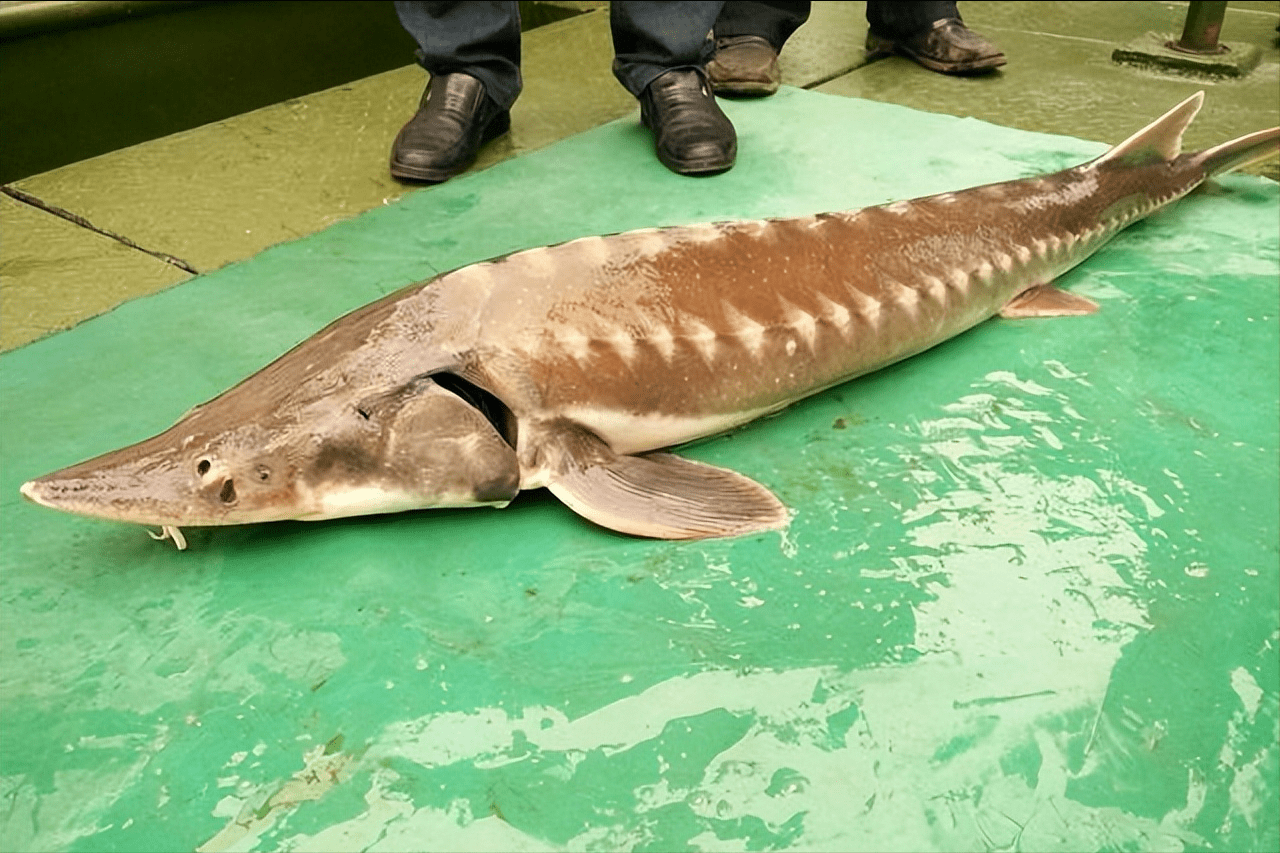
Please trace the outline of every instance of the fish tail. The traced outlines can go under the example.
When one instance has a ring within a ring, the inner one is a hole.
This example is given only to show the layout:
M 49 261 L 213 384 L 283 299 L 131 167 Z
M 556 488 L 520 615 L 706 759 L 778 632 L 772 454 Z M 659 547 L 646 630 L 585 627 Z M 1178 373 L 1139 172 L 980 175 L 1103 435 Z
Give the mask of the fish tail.
M 1264 130 L 1258 131 L 1221 144 L 1192 155 L 1192 159 L 1199 164 L 1207 177 L 1235 170 L 1268 158 L 1280 152 L 1280 126 Z

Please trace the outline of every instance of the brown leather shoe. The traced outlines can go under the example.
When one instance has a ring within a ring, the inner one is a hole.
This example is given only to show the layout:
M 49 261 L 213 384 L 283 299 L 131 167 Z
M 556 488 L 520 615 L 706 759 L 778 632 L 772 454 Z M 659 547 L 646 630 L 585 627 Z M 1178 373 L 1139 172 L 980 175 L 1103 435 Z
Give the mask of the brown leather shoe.
M 869 31 L 865 40 L 869 60 L 895 53 L 908 57 L 924 67 L 940 73 L 963 75 L 982 73 L 1006 64 L 1005 54 L 989 40 L 967 28 L 959 18 L 946 18 L 936 22 L 928 29 L 899 40 Z
M 389 170 L 393 177 L 411 181 L 442 182 L 466 170 L 474 161 L 480 147 L 485 143 L 508 131 L 510 126 L 509 112 L 501 108 L 487 96 L 483 84 L 477 79 L 465 73 L 453 73 L 432 78 L 423 94 L 418 111 L 400 131 L 393 144 Z
M 776 93 L 781 81 L 777 52 L 768 40 L 759 36 L 745 35 L 717 39 L 715 56 L 706 66 L 707 77 L 716 96 L 741 97 L 763 97 Z
M 674 69 L 664 73 L 649 84 L 640 97 L 642 123 L 654 132 L 656 156 L 669 169 L 683 175 L 711 175 L 726 171 L 732 167 L 736 158 L 736 133 L 732 124 L 720 109 L 702 70 Z

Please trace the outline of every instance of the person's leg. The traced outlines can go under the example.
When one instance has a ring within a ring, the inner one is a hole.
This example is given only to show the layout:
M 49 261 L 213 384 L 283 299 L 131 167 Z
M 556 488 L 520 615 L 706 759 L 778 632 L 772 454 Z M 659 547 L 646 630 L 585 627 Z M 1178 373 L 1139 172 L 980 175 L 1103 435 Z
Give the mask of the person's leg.
M 714 34 L 717 39 L 753 35 L 766 39 L 779 52 L 787 40 L 809 17 L 811 4 L 808 0 L 789 2 L 785 0 L 726 0 L 714 26 Z
M 716 95 L 735 97 L 759 97 L 775 94 L 782 80 L 777 57 L 786 41 L 808 18 L 811 4 L 807 2 L 787 2 L 783 0 L 726 0 L 714 27 L 716 50 L 714 58 L 706 65 L 707 74 Z
M 935 21 L 960 17 L 955 0 L 869 0 L 866 11 L 867 21 L 873 31 L 890 38 L 906 38 L 932 26 Z
M 392 175 L 401 179 L 432 182 L 444 181 L 466 169 L 474 160 L 480 146 L 509 129 L 509 109 L 521 91 L 519 11 L 517 2 L 397 2 L 395 6 L 402 25 L 418 43 L 417 60 L 432 75 L 415 116 L 402 128 L 393 145 L 390 168 Z
M 1005 56 L 994 43 L 965 27 L 954 0 L 867 0 L 868 32 L 866 46 L 869 58 L 873 59 L 895 53 L 908 57 L 924 67 L 942 73 L 966 75 L 989 71 L 1006 63 Z
M 510 109 L 522 87 L 520 72 L 520 22 L 517 2 L 416 2 L 397 0 L 394 5 L 401 24 L 420 46 L 417 55 L 418 63 L 434 76 L 463 72 L 480 80 L 484 85 L 488 96 L 504 109 Z
M 634 0 L 620 0 L 610 4 L 611 25 L 615 54 L 613 73 L 622 85 L 638 99 L 657 77 L 673 69 L 700 69 L 710 57 L 714 45 L 709 38 L 723 3 L 719 2 L 639 2 Z
M 615 53 L 613 73 L 622 85 L 640 100 L 642 122 L 654 132 L 656 154 L 662 163 L 676 173 L 691 175 L 715 174 L 731 168 L 736 157 L 736 132 L 716 103 L 702 68 L 713 48 L 710 34 L 722 4 L 718 2 L 636 2 L 632 0 L 615 0 L 610 5 L 611 24 Z

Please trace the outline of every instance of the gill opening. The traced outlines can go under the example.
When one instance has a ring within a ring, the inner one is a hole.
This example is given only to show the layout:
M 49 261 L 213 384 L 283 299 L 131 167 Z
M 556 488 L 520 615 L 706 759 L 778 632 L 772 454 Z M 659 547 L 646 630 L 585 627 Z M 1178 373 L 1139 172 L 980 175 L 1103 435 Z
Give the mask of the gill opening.
M 461 377 L 450 373 L 437 373 L 430 377 L 440 387 L 454 394 L 480 412 L 507 444 L 514 448 L 517 440 L 517 420 L 513 412 L 497 397 L 488 391 Z

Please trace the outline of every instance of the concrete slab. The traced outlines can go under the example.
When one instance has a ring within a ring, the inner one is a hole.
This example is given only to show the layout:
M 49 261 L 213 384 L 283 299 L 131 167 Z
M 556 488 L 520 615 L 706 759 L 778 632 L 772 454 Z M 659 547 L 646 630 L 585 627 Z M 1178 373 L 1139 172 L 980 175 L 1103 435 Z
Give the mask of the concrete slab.
M 1110 42 L 1120 44 L 1148 31 L 1166 31 L 1180 35 L 1187 13 L 1188 4 L 1184 2 L 1131 2 L 1120 5 L 1104 0 L 1052 0 L 1029 5 L 998 0 L 962 0 L 959 8 L 966 22 L 977 30 L 986 27 L 1055 34 L 1061 37 Z M 1274 29 L 1280 6 L 1278 2 L 1242 2 L 1231 0 L 1222 30 L 1223 39 L 1264 44 L 1274 40 Z M 1049 69 L 1049 63 L 1033 63 Z
M 1176 10 L 1159 4 L 1118 4 L 1102 2 L 1036 3 L 1033 17 L 1021 5 L 996 2 L 965 2 L 961 10 L 970 26 L 994 39 L 1005 50 L 1010 64 L 991 75 L 969 78 L 934 74 L 903 58 L 885 58 L 818 87 L 816 91 L 901 104 L 928 111 L 971 116 L 1013 127 L 1117 143 L 1133 129 L 1134 117 L 1154 115 L 1198 90 L 1208 90 L 1204 109 L 1183 140 L 1189 149 L 1199 148 L 1258 129 L 1280 125 L 1280 49 L 1274 41 L 1277 16 L 1244 10 L 1228 15 L 1234 38 L 1265 44 L 1261 66 L 1245 78 L 1217 82 L 1137 69 L 1112 62 L 1113 38 L 1124 42 L 1143 32 L 1159 17 L 1176 19 Z M 1252 168 L 1257 173 L 1280 178 L 1280 164 L 1275 159 Z
M 0 3 L 0 80 L 0 111 L 7 131 L 0 135 L 0 183 L 7 183 L 110 152 L 401 67 L 413 60 L 414 42 L 400 26 L 391 2 L 366 4 L 329 0 L 273 0 L 269 2 L 60 2 Z
M 1149 33 L 1115 49 L 1112 54 L 1113 61 L 1136 66 L 1159 73 L 1166 72 L 1185 73 L 1191 76 L 1211 78 L 1222 77 L 1236 78 L 1246 76 L 1254 70 L 1261 60 L 1262 49 L 1250 43 L 1218 41 L 1220 52 L 1211 54 L 1193 54 L 1176 48 L 1177 41 L 1165 33 Z
M 811 6 L 810 18 L 787 42 L 779 57 L 779 62 L 783 83 L 801 88 L 811 88 L 860 67 L 866 63 L 865 38 L 867 27 L 864 2 L 813 2 Z
M 147 246 L 182 258 L 205 272 L 375 207 L 414 189 L 391 180 L 386 167 L 391 140 L 415 108 L 427 76 L 417 66 L 409 67 L 105 155 L 15 183 L 20 189 Z M 479 169 L 616 117 L 635 107 L 634 101 L 612 78 L 608 68 L 612 55 L 605 12 L 598 11 L 536 29 L 526 35 L 527 95 L 517 107 L 516 130 L 509 136 L 485 149 Z
M 191 277 L 180 269 L 120 243 L 0 194 L 0 231 L 3 235 L 4 252 L 0 257 L 0 351 L 8 350 L 48 334 L 72 327 L 87 318 L 109 310 L 143 292 L 154 292 Z
M 308 234 L 417 189 L 391 180 L 386 167 L 391 139 L 415 109 L 427 76 L 415 65 L 111 153 L 14 183 L 14 187 L 151 249 L 179 257 L 201 273 L 253 255 L 270 246 Z M 533 30 L 525 36 L 526 91 L 514 111 L 514 131 L 483 149 L 476 171 L 633 111 L 636 101 L 613 80 L 609 67 L 612 56 L 606 10 L 599 9 Z M 64 266 L 58 273 L 62 303 L 52 309 L 52 320 L 6 340 L 9 346 L 21 344 L 40 328 L 59 328 L 131 297 L 150 293 L 167 283 L 119 269 L 120 278 L 103 280 L 118 268 L 107 262 L 84 276 L 80 267 Z M 39 316 L 46 307 L 29 301 L 48 289 L 10 285 L 6 279 L 3 299 L 15 316 Z M 6 240 L 5 257 L 12 267 L 33 268 L 42 249 L 32 244 Z

